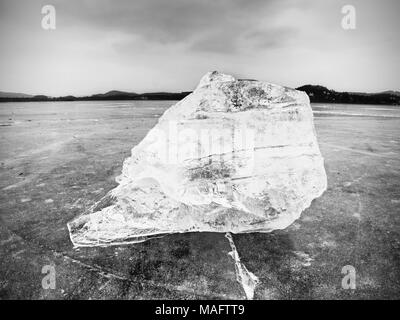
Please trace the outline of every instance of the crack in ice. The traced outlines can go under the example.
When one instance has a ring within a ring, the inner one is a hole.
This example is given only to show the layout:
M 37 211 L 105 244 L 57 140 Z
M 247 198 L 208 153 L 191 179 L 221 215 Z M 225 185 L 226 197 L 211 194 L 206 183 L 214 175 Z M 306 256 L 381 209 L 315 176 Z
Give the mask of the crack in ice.
M 225 236 L 228 240 L 232 250 L 228 254 L 234 259 L 235 263 L 236 279 L 241 285 L 245 293 L 248 300 L 252 300 L 254 296 L 255 289 L 259 282 L 259 279 L 252 273 L 251 273 L 241 261 L 232 237 L 231 233 L 227 232 Z

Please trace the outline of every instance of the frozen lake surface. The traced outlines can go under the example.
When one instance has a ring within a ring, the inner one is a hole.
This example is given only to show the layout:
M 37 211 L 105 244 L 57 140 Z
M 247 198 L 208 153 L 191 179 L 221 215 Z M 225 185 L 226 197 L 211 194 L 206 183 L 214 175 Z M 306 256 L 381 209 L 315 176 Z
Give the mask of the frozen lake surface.
M 223 233 L 194 233 L 170 235 L 140 244 L 106 248 L 88 248 L 73 250 L 65 224 L 89 207 L 116 185 L 114 178 L 120 173 L 123 161 L 130 153 L 131 148 L 138 143 L 155 124 L 158 118 L 174 101 L 93 101 L 89 102 L 0 103 L 0 298 L 68 299 L 109 298 L 129 299 L 144 298 L 245 298 L 245 293 L 236 281 L 235 266 L 228 254 L 231 248 Z M 242 234 L 233 236 L 241 260 L 260 281 L 255 293 L 255 299 L 321 299 L 400 298 L 400 106 L 313 104 L 316 130 L 328 177 L 328 190 L 307 209 L 299 220 L 285 230 L 264 234 Z M 57 275 L 56 289 L 42 289 L 42 266 L 54 264 Z M 356 290 L 342 289 L 342 268 L 347 265 L 355 266 L 356 274 Z

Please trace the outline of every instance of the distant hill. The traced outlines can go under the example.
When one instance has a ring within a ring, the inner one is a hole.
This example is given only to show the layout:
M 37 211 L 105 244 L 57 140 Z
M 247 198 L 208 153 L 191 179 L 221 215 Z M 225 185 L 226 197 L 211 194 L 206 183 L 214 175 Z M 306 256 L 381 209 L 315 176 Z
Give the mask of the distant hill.
M 174 93 L 168 92 L 160 92 L 138 93 L 113 90 L 105 93 L 91 95 L 91 96 L 78 97 L 72 96 L 50 97 L 42 95 L 38 95 L 34 96 L 17 93 L 12 93 L 0 92 L 0 102 L 21 101 L 86 101 L 109 100 L 180 100 L 190 94 L 190 91 Z M 305 85 L 296 89 L 306 92 L 310 98 L 310 102 L 323 103 L 365 104 L 396 105 L 400 105 L 400 92 L 396 91 L 388 91 L 377 93 L 343 92 L 338 92 L 319 85 Z
M 116 99 L 116 100 L 132 98 L 136 98 L 138 95 L 137 93 L 133 93 L 115 90 L 111 90 L 113 91 L 108 91 L 107 93 L 101 94 L 96 94 L 89 97 L 96 98 L 103 100 Z
M 108 92 L 104 94 L 97 94 L 85 97 L 76 98 L 79 100 L 179 100 L 183 98 L 191 92 L 172 93 L 166 92 L 157 92 L 143 93 L 141 94 L 114 90 Z
M 388 91 L 377 93 L 369 93 L 347 92 L 338 92 L 319 85 L 305 85 L 297 88 L 297 90 L 306 92 L 309 97 L 311 102 L 320 103 L 332 103 L 355 104 L 367 104 L 390 105 L 400 105 L 400 96 L 399 92 L 393 91 Z
M 50 97 L 42 95 L 30 96 L 29 95 L 23 96 L 0 96 L 0 102 L 14 102 L 21 101 L 19 102 L 38 101 L 91 101 L 114 100 L 181 100 L 192 92 L 182 92 L 176 93 L 164 92 L 144 93 L 140 94 L 136 93 L 113 90 L 103 94 L 96 94 L 89 96 L 77 97 L 69 95 L 70 96 Z
M 400 96 L 400 91 L 396 91 L 388 90 L 390 91 L 385 91 L 380 93 L 386 94 L 390 94 L 398 96 Z
M 8 92 L 4 92 L 0 91 L 0 98 L 29 98 L 33 96 L 31 95 L 20 93 Z

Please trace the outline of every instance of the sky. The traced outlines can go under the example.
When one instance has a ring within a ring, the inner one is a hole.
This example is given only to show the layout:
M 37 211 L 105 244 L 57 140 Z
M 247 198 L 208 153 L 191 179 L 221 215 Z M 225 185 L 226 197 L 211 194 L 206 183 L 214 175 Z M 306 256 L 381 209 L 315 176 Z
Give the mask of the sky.
M 57 96 L 64 95 L 86 95 L 114 90 L 120 90 L 141 93 L 159 91 L 188 91 L 194 89 L 202 76 L 209 71 L 216 70 L 233 75 L 238 78 L 255 79 L 292 87 L 297 87 L 306 84 L 319 84 L 338 91 L 375 92 L 400 89 L 400 18 L 400 1 L 394 0 L 141 0 L 0 0 L 0 91 Z M 42 8 L 46 5 L 53 5 L 56 11 L 55 30 L 47 30 L 42 27 Z M 344 4 L 355 7 L 356 19 L 355 29 L 343 29 L 342 24 Z

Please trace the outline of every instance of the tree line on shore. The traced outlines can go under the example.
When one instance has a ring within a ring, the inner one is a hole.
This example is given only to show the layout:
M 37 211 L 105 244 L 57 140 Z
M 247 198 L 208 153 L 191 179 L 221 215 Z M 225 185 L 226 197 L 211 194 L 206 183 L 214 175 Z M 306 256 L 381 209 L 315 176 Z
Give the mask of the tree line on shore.
M 319 85 L 305 85 L 296 89 L 307 93 L 311 102 L 318 103 L 332 103 L 355 104 L 397 105 L 400 105 L 400 92 L 394 91 L 388 91 L 376 93 L 338 92 Z M 173 93 L 167 92 L 141 93 L 140 94 L 113 90 L 103 94 L 95 94 L 90 96 L 76 97 L 71 95 L 56 97 L 51 97 L 43 95 L 25 96 L 0 96 L 0 102 L 26 102 L 63 101 L 91 101 L 114 100 L 180 100 L 190 94 L 190 91 Z

